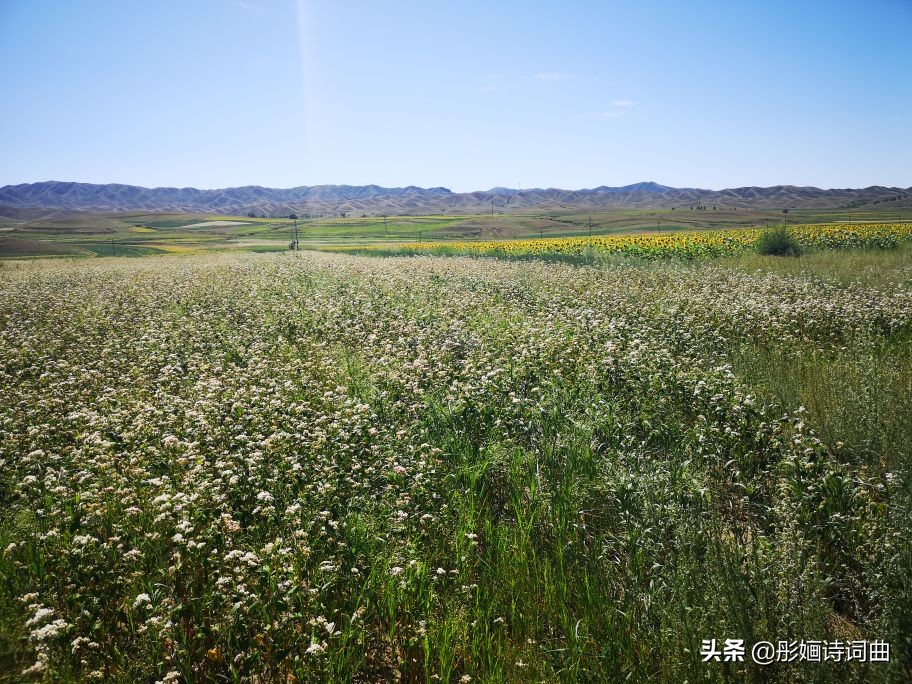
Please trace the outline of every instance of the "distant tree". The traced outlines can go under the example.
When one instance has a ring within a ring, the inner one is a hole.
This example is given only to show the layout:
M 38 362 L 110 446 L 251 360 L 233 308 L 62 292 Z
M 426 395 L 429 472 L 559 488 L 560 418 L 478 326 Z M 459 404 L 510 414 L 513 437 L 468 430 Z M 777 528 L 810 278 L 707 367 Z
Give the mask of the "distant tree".
M 291 220 L 296 220 L 298 217 L 296 213 L 292 213 L 287 217 Z

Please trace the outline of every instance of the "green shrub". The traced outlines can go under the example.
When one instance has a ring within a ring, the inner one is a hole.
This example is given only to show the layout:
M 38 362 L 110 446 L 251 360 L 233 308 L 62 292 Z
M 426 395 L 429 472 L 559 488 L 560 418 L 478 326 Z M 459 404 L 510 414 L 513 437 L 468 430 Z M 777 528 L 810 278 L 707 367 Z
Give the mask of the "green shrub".
M 762 233 L 757 244 L 758 253 L 765 255 L 786 256 L 800 256 L 802 252 L 801 246 L 793 235 L 783 226 L 766 230 Z

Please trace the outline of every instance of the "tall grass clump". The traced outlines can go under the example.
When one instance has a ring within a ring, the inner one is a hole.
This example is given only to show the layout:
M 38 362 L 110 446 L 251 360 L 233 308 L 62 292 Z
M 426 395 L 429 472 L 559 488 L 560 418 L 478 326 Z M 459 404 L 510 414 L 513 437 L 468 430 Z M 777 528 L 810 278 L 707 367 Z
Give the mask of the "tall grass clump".
M 761 255 L 778 256 L 789 256 L 796 257 L 801 255 L 803 250 L 796 238 L 791 234 L 785 226 L 781 226 L 768 229 L 763 231 L 758 239 L 756 248 Z

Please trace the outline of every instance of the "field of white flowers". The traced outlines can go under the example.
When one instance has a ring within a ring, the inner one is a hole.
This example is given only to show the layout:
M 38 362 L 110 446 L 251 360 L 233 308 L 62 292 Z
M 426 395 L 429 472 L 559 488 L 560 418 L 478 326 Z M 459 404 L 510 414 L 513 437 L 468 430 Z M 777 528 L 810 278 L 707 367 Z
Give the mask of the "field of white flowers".
M 696 263 L 588 267 L 485 259 L 291 253 L 8 264 L 0 269 L 0 681 L 500 682 L 507 681 L 909 681 L 912 665 L 912 276 L 900 274 L 891 288 Z M 711 639 L 889 640 L 892 663 L 702 663 L 701 641 Z

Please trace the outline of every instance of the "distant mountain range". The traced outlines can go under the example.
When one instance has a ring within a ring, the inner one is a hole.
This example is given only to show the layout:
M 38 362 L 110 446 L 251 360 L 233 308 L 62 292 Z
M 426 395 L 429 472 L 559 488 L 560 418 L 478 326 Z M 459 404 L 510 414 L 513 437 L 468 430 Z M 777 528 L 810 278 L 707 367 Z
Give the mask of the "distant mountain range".
M 784 185 L 769 187 L 743 187 L 716 191 L 696 188 L 674 188 L 651 182 L 643 182 L 621 187 L 600 186 L 592 189 L 570 190 L 551 188 L 514 189 L 498 187 L 485 191 L 455 193 L 444 187 L 426 188 L 415 187 L 387 188 L 377 186 L 319 185 L 280 189 L 251 186 L 211 190 L 191 188 L 149 188 L 120 184 L 97 184 L 50 181 L 37 183 L 3 186 L 0 190 L 0 207 L 11 209 L 56 209 L 101 212 L 139 211 L 212 213 L 242 215 L 250 213 L 281 216 L 291 214 L 364 214 L 479 213 L 491 210 L 492 201 L 497 212 L 586 208 L 631 208 L 708 206 L 766 208 L 835 208 L 899 202 L 905 205 L 912 197 L 912 188 L 873 186 L 861 189 L 825 189 Z

